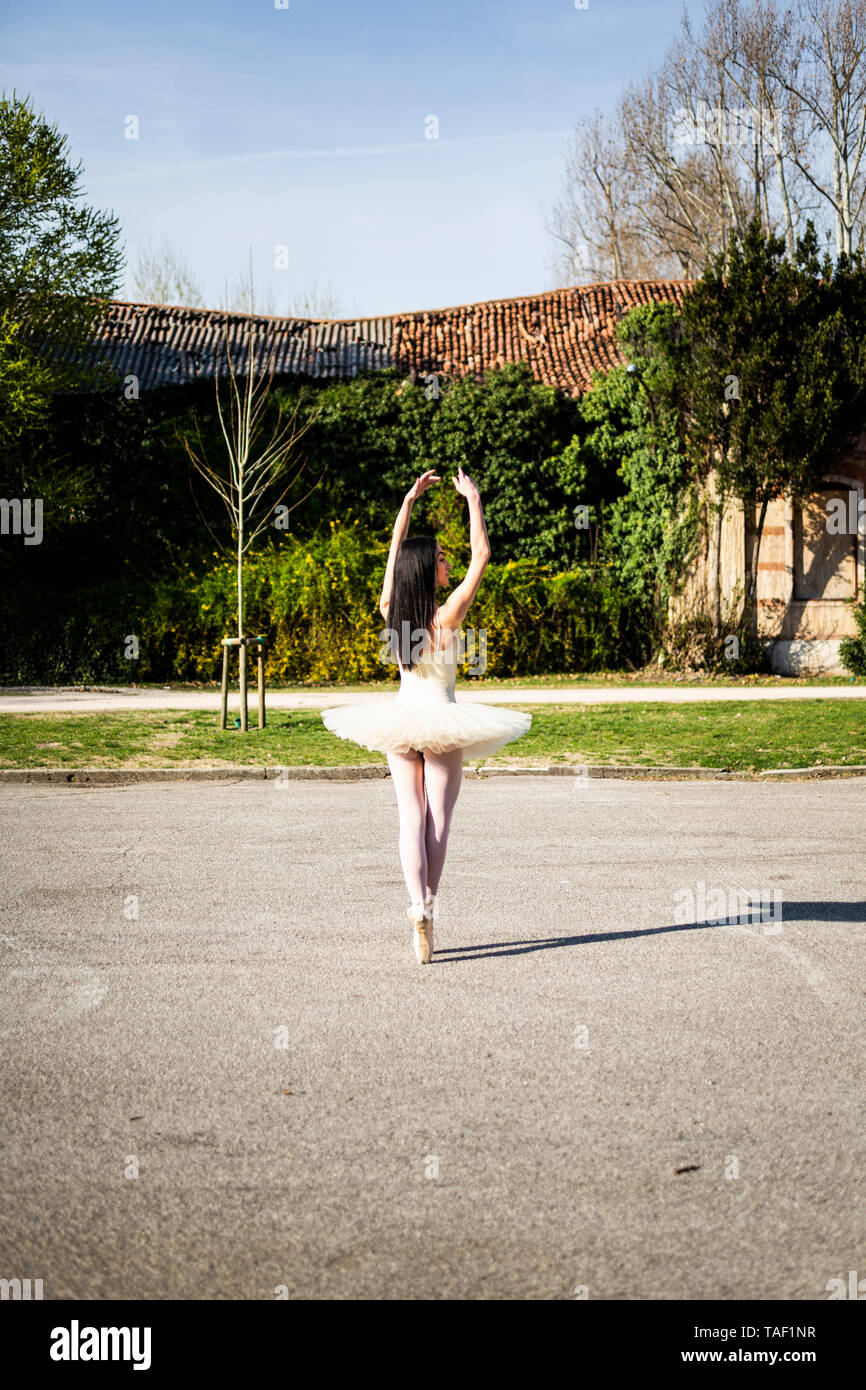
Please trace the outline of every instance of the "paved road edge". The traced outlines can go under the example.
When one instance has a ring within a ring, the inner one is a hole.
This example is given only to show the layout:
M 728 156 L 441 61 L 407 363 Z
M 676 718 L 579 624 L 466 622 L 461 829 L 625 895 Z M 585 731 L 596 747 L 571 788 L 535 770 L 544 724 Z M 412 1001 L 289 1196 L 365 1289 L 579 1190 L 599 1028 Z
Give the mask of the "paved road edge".
M 380 766 L 294 767 L 241 767 L 136 769 L 0 769 L 0 783 L 12 784 L 93 785 L 123 785 L 158 782 L 269 781 L 282 785 L 294 780 L 321 780 L 344 781 L 383 780 L 390 776 L 388 768 Z M 501 776 L 544 776 L 620 780 L 745 780 L 749 781 L 790 780 L 811 780 L 847 777 L 866 777 L 866 765 L 828 766 L 772 770 L 756 773 L 697 767 L 659 767 L 570 764 L 533 767 L 465 767 L 464 776 L 477 780 Z

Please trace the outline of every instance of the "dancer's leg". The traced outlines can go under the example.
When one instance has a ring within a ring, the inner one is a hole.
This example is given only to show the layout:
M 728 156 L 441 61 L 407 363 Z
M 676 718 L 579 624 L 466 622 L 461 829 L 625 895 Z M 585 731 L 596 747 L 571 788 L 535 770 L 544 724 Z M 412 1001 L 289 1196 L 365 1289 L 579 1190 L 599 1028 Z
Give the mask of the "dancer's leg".
M 424 753 L 424 779 L 427 795 L 425 834 L 428 891 L 434 894 L 437 892 L 444 865 L 452 813 L 462 784 L 463 768 L 463 752 L 460 748 L 440 754 Z
M 422 756 L 418 751 L 407 754 L 388 752 L 388 762 L 397 800 L 399 816 L 399 853 L 404 878 L 412 902 L 423 902 L 426 894 L 427 864 L 425 841 L 425 799 Z

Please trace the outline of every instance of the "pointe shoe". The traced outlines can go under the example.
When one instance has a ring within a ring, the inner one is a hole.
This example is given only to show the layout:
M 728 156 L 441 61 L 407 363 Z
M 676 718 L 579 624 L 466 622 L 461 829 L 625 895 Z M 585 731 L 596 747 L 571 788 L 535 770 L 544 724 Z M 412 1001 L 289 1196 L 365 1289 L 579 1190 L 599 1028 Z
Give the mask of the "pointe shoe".
M 407 915 L 413 927 L 415 956 L 419 964 L 426 964 L 431 962 L 433 954 L 433 924 L 431 912 L 429 906 L 419 903 L 411 904 L 407 911 Z
M 428 893 L 425 902 L 425 914 L 429 916 L 430 924 L 428 931 L 428 937 L 430 946 L 431 958 L 433 951 L 433 937 L 437 906 L 436 902 L 436 898 L 434 894 Z

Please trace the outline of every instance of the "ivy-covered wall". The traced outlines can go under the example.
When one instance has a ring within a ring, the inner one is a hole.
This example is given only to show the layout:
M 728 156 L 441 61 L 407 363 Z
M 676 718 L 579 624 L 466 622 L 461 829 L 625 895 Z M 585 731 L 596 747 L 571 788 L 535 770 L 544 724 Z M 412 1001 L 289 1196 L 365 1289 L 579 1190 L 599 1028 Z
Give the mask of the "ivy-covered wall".
M 301 472 L 290 496 L 289 530 L 269 526 L 247 564 L 248 631 L 266 631 L 271 639 L 270 676 L 295 680 L 364 679 L 379 674 L 376 606 L 391 528 L 402 497 L 416 475 L 433 466 L 443 479 L 415 505 L 412 531 L 436 531 L 459 573 L 470 557 L 465 506 L 448 481 L 460 464 L 481 488 L 493 556 L 470 622 L 488 628 L 488 669 L 496 675 L 582 669 L 640 661 L 651 653 L 659 567 L 681 472 L 672 454 L 656 467 L 635 385 L 618 368 L 578 402 L 535 380 L 526 364 L 505 366 L 481 383 L 468 379 L 444 386 L 438 399 L 390 371 L 327 385 L 284 383 L 273 391 L 273 418 L 298 408 Z M 43 495 L 44 533 L 41 545 L 25 547 L 20 536 L 2 536 L 0 558 L 6 600 L 0 619 L 0 679 L 11 684 L 214 678 L 222 633 L 232 631 L 234 566 L 226 552 L 231 537 L 222 504 L 191 466 L 182 438 L 196 432 L 211 459 L 219 460 L 221 444 L 212 382 L 151 392 L 129 402 L 120 395 L 56 396 L 50 423 L 31 449 L 31 471 Z M 5 477 L 3 496 L 26 495 L 27 477 Z M 130 634 L 138 638 L 139 659 L 125 657 Z

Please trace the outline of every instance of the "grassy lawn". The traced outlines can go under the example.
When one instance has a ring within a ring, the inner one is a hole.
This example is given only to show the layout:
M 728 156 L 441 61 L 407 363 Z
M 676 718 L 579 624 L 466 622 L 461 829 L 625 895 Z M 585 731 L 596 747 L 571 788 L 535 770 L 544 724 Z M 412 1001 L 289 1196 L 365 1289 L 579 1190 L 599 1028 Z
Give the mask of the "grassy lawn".
M 699 766 L 744 771 L 829 764 L 866 764 L 866 710 L 860 701 L 802 701 L 780 703 L 713 702 L 677 706 L 643 703 L 620 706 L 553 705 L 529 709 L 534 719 L 530 733 L 485 764 L 497 766 L 584 762 L 657 766 Z M 0 715 L 0 766 L 7 768 L 92 768 L 249 765 L 318 766 L 384 764 L 385 758 L 331 736 L 314 711 L 274 711 L 265 730 L 219 732 L 214 714 L 196 711 Z

